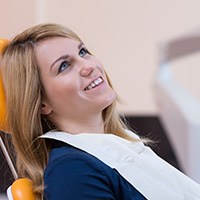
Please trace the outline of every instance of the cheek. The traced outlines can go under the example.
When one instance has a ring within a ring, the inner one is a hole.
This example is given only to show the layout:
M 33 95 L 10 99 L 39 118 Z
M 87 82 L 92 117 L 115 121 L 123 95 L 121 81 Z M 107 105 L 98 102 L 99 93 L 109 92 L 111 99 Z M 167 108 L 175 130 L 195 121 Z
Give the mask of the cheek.
M 58 102 L 60 98 L 61 102 L 64 97 L 65 100 L 76 95 L 76 86 L 73 82 L 73 84 L 68 82 L 62 82 L 62 81 L 58 83 L 53 83 L 49 84 L 47 88 L 46 87 L 46 92 L 47 96 L 48 96 L 53 100 L 57 99 Z

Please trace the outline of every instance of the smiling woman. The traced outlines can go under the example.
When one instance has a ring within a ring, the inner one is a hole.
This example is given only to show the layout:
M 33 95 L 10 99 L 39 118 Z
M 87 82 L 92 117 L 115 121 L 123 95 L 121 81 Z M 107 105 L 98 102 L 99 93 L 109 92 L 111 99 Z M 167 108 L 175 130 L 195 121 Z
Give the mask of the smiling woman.
M 99 199 L 119 200 L 146 199 L 155 200 L 200 199 L 200 189 L 198 185 L 154 154 L 150 148 L 146 147 L 137 135 L 127 129 L 120 119 L 116 109 L 117 97 L 110 80 L 101 62 L 87 50 L 86 46 L 77 35 L 67 28 L 57 24 L 41 24 L 30 28 L 16 36 L 6 47 L 2 53 L 1 70 L 6 99 L 6 131 L 11 132 L 17 157 L 17 168 L 20 177 L 27 177 L 32 180 L 34 192 L 37 200 L 41 199 L 56 200 L 70 199 L 77 200 L 90 200 Z
M 78 41 L 70 38 L 62 37 L 54 37 L 39 42 L 35 49 L 37 61 L 40 73 L 40 78 L 43 88 L 42 109 L 42 113 L 50 118 L 59 129 L 75 134 L 83 132 L 87 132 L 100 133 L 104 132 L 104 124 L 102 118 L 102 111 L 111 104 L 112 104 L 116 97 L 115 93 L 108 83 L 102 64 L 92 55 L 88 51 L 84 45 Z

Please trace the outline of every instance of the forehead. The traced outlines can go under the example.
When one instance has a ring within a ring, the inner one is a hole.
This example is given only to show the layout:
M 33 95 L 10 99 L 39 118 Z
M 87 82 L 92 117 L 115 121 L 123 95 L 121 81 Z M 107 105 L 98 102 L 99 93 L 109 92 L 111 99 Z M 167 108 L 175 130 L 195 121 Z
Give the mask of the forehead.
M 81 42 L 77 40 L 69 38 L 63 37 L 52 37 L 54 38 L 49 38 L 45 40 L 38 42 L 35 48 L 36 56 L 37 60 L 39 65 L 43 65 L 45 62 L 45 66 L 47 64 L 51 65 L 50 64 L 53 62 L 59 57 L 65 55 L 70 55 L 76 52 L 77 52 L 78 49 Z
M 75 50 L 77 50 L 78 46 L 80 43 L 80 41 L 74 39 L 63 37 L 52 37 L 54 38 L 49 38 L 39 42 L 38 43 L 36 47 L 36 51 L 39 56 L 39 53 L 45 54 L 46 53 L 50 54 L 58 52 L 58 53 L 61 52 L 65 51 L 69 52 Z

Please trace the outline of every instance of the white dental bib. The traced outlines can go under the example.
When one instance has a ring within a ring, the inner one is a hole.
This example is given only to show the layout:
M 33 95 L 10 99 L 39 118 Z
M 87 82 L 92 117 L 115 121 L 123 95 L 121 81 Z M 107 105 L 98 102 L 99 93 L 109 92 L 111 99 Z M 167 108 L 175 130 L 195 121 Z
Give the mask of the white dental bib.
M 39 138 L 47 138 L 61 141 L 71 145 L 84 151 L 96 157 L 109 166 L 115 169 L 131 184 L 144 196 L 149 200 L 200 200 L 200 186 L 195 182 L 173 167 L 156 155 L 150 148 L 145 146 L 141 141 L 137 142 L 131 142 L 119 137 L 112 134 L 81 133 L 76 135 L 74 135 L 64 132 L 55 132 L 51 131 L 53 132 L 48 132 Z M 139 139 L 136 135 L 130 131 L 126 132 L 134 138 Z

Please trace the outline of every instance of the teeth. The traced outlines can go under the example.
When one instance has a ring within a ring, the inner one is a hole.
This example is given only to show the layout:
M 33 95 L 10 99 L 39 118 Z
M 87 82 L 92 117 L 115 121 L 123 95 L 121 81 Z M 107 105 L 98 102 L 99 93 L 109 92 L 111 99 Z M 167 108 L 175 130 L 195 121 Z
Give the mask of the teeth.
M 91 83 L 91 86 L 94 87 L 95 87 L 95 83 Z
M 89 85 L 85 88 L 85 90 L 89 90 L 97 86 L 98 85 L 103 82 L 103 79 L 100 77 L 94 81 Z
M 93 88 L 91 85 L 87 87 L 88 89 L 89 90 Z
M 98 79 L 93 82 L 97 85 L 99 84 L 99 83 Z

